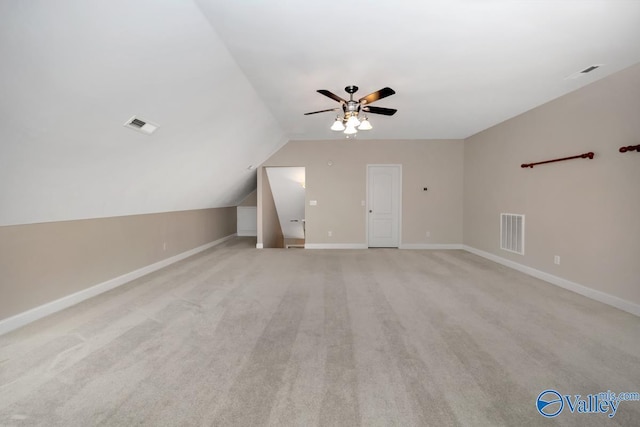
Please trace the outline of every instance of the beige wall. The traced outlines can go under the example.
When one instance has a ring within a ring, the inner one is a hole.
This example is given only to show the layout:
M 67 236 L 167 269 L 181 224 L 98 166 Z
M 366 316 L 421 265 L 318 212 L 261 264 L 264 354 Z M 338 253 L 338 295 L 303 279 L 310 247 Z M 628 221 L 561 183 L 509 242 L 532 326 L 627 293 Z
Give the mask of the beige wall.
M 266 168 L 260 167 L 258 171 L 258 176 L 257 201 L 258 205 L 257 210 L 258 223 L 257 232 L 257 243 L 263 245 L 263 248 L 284 248 L 284 238 L 268 178 Z
M 314 141 L 291 141 L 265 162 L 262 166 L 304 166 L 306 170 L 306 243 L 366 244 L 366 209 L 360 202 L 366 199 L 366 164 L 402 164 L 402 244 L 462 244 L 463 158 L 463 142 L 459 140 L 401 140 L 393 141 L 371 140 L 358 140 L 339 138 L 334 140 Z M 318 206 L 309 206 L 309 200 L 318 200 Z M 431 231 L 431 237 L 426 238 L 426 231 Z M 328 237 L 328 231 L 332 231 L 334 236 Z M 423 192 L 422 187 L 428 187 L 428 192 Z
M 464 212 L 464 242 L 468 245 L 635 303 L 640 303 L 640 188 L 640 153 L 618 153 L 619 146 L 640 144 L 640 65 L 636 65 L 471 137 L 465 141 Z M 526 214 L 526 254 L 522 256 L 499 250 L 499 212 Z M 582 159 L 537 166 L 533 169 L 521 169 L 521 164 L 575 155 L 591 151 L 595 152 L 595 160 Z M 561 265 L 553 265 L 554 254 L 561 256 Z
M 79 291 L 205 244 L 235 233 L 236 227 L 236 210 L 234 207 L 81 220 L 0 227 L 0 320 Z

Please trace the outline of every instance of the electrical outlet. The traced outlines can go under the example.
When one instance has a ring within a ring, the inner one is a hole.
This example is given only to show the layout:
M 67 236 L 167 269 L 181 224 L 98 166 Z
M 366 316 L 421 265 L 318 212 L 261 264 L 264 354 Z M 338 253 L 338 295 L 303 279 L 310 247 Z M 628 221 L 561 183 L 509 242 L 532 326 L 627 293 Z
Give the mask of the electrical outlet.
M 431 234 L 430 231 L 426 231 L 425 233 L 425 237 L 428 238 L 432 235 Z
M 556 255 L 554 257 L 554 264 L 559 265 L 560 265 L 560 256 Z
M 331 237 L 332 237 L 332 231 L 328 231 L 328 236 Z
M 167 248 L 167 244 L 165 241 L 163 244 L 163 250 L 166 250 Z

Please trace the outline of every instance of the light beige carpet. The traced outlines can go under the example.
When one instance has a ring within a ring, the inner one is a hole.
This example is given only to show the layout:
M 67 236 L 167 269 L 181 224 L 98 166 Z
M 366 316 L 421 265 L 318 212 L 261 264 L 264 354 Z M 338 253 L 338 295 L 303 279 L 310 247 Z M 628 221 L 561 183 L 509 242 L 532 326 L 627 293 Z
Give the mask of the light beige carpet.
M 536 397 L 547 388 L 565 394 L 640 391 L 640 319 L 462 251 L 251 249 L 255 241 L 239 238 L 0 338 L 0 425 L 84 426 L 101 425 L 189 426 L 194 425 L 237 426 L 409 426 L 640 425 L 640 402 L 621 402 L 613 419 L 601 414 L 572 414 L 567 407 L 553 420 L 544 419 L 536 409 Z

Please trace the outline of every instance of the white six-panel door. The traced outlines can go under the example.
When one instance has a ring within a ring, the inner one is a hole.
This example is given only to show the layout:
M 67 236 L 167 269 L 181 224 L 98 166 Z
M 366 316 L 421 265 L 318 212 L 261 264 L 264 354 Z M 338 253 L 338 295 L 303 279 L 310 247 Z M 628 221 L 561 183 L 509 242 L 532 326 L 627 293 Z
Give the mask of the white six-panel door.
M 401 190 L 401 165 L 367 165 L 367 187 L 368 243 L 368 247 L 399 247 L 400 240 Z

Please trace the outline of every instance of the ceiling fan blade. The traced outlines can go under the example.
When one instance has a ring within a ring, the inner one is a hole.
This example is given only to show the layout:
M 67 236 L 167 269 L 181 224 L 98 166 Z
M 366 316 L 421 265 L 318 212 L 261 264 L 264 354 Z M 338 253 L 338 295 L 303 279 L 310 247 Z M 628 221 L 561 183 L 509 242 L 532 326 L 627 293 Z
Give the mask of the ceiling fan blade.
M 341 109 L 338 107 L 336 108 L 329 109 L 317 111 L 312 112 L 304 113 L 304 115 L 308 115 L 320 113 L 332 111 L 336 111 Z
M 385 108 L 381 107 L 371 106 L 366 106 L 362 108 L 365 112 L 384 115 L 390 116 L 394 115 L 397 111 L 396 109 Z
M 322 94 L 338 102 L 346 104 L 348 102 L 347 101 L 340 97 L 327 90 L 321 89 L 323 90 L 317 90 L 317 92 Z
M 376 92 L 374 92 L 358 100 L 361 103 L 370 104 L 378 100 L 395 94 L 394 90 L 388 87 L 386 87 Z

